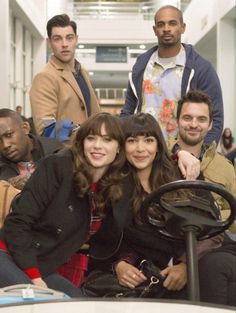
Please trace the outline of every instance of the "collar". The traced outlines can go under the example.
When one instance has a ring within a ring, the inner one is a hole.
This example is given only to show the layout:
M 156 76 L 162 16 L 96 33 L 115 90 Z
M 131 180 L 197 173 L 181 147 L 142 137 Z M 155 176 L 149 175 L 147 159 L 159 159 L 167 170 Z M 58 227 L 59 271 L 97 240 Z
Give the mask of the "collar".
M 181 46 L 181 49 L 179 53 L 175 56 L 170 58 L 160 58 L 158 54 L 158 49 L 155 51 L 151 57 L 151 58 L 153 65 L 156 64 L 163 66 L 162 65 L 161 59 L 165 59 L 168 60 L 168 59 L 172 60 L 174 66 L 179 66 L 184 67 L 186 62 L 186 53 L 184 48 L 182 44 Z
M 75 70 L 74 74 L 77 75 L 80 73 L 81 68 L 81 64 L 75 59 L 75 67 L 74 65 Z
M 205 153 L 209 147 L 209 145 L 208 145 L 204 143 L 203 142 L 203 146 L 202 144 L 200 155 L 197 157 L 194 155 L 196 158 L 200 160 L 200 162 L 201 162 Z M 171 151 L 173 155 L 178 151 L 182 149 L 181 148 L 177 142 L 176 142 L 173 147 Z

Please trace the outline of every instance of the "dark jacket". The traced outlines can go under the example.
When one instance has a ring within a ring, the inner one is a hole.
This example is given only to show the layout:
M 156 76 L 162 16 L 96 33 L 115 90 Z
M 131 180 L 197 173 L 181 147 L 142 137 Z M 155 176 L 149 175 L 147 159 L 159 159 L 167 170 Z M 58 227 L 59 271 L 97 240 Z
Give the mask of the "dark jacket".
M 13 203 L 13 210 L 7 217 L 0 233 L 0 238 L 6 245 L 15 263 L 23 270 L 29 268 L 39 268 L 43 277 L 53 272 L 61 265 L 67 261 L 69 257 L 79 250 L 82 244 L 86 242 L 90 225 L 90 219 L 89 200 L 87 195 L 82 198 L 77 196 L 78 191 L 73 181 L 72 164 L 72 156 L 69 150 L 65 150 L 46 158 L 39 163 L 38 167 L 26 184 L 20 196 Z M 111 255 L 115 252 L 122 237 L 122 230 L 124 222 L 126 219 L 126 210 L 125 201 L 130 198 L 128 192 L 121 202 L 116 202 L 103 221 L 97 236 L 98 243 L 92 248 L 92 252 L 95 257 L 106 257 Z
M 29 135 L 33 143 L 33 147 L 32 156 L 33 160 L 36 164 L 37 166 L 37 162 L 44 157 L 51 154 L 56 152 L 63 148 L 63 144 L 55 139 L 31 135 Z M 3 180 L 7 180 L 20 174 L 18 168 L 17 163 L 11 161 L 7 159 L 0 155 L 0 179 Z
M 206 136 L 205 141 L 208 144 L 212 143 L 214 139 L 218 143 L 221 137 L 224 119 L 222 93 L 218 76 L 210 63 L 199 55 L 193 48 L 191 45 L 183 44 L 186 52 L 186 62 L 183 75 L 181 89 L 181 97 L 190 89 L 198 89 L 203 91 L 208 94 L 212 101 L 213 105 L 213 126 Z M 141 111 L 142 102 L 143 78 L 144 72 L 148 62 L 153 53 L 157 50 L 158 46 L 155 46 L 143 54 L 138 57 L 136 62 L 133 67 L 128 86 L 125 103 L 121 111 L 121 118 L 132 114 L 137 111 Z

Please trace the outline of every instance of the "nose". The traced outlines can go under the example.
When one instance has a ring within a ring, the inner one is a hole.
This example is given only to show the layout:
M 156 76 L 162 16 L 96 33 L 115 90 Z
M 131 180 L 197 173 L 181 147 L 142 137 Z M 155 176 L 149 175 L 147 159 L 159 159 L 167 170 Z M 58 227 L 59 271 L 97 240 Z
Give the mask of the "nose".
M 144 144 L 141 140 L 137 142 L 136 148 L 137 152 L 142 152 L 144 149 Z
M 1 145 L 4 150 L 8 149 L 11 145 L 10 141 L 6 138 L 2 138 L 1 143 Z
M 190 125 L 192 126 L 190 127 L 197 127 L 197 125 L 198 123 L 196 118 L 193 118 L 191 121 Z
M 97 149 L 101 148 L 102 146 L 102 139 L 99 137 L 97 137 L 94 141 L 94 148 Z
M 164 29 L 164 32 L 168 32 L 170 30 L 169 25 L 170 24 L 166 23 L 164 25 L 163 31 Z
M 63 46 L 67 46 L 68 44 L 67 43 L 67 39 L 65 38 L 62 39 L 62 44 Z

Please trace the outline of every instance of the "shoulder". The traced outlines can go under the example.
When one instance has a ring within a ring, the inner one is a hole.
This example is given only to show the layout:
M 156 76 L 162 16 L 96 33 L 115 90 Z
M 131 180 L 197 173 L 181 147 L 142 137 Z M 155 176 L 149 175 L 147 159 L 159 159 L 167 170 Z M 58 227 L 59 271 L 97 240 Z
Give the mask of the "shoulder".
M 44 158 L 39 161 L 39 166 L 37 167 L 44 167 L 47 171 L 51 172 L 50 171 L 61 173 L 62 172 L 70 172 L 72 169 L 72 154 L 70 150 L 65 148 L 60 151 L 59 151 L 56 153 L 45 156 Z
M 52 138 L 48 138 L 43 136 L 35 136 L 35 140 L 39 141 L 41 144 L 45 155 L 46 155 L 57 152 L 57 151 L 61 150 L 64 146 L 61 142 L 56 139 Z
M 196 67 L 197 70 L 199 66 L 202 68 L 206 67 L 208 68 L 204 70 L 209 70 L 209 68 L 213 68 L 210 62 L 203 57 L 194 49 L 192 45 L 188 44 L 183 44 L 184 47 L 186 52 L 186 63 L 191 63 L 192 65 L 192 67 Z

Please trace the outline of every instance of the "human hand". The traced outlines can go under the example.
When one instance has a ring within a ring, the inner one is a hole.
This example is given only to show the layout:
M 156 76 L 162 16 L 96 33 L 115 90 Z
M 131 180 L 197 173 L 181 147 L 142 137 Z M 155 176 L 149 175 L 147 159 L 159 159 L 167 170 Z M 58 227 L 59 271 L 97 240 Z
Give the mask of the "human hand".
M 175 291 L 176 290 L 180 290 L 184 287 L 187 282 L 187 266 L 186 264 L 181 262 L 182 263 L 176 264 L 178 265 L 169 266 L 160 272 L 160 273 L 165 279 L 163 283 L 163 286 L 169 290 Z
M 115 271 L 120 285 L 127 287 L 132 288 L 132 289 L 144 282 L 147 279 L 142 272 L 134 266 L 124 261 L 121 261 L 117 263 L 115 267 Z
M 47 284 L 45 282 L 42 278 L 38 278 L 30 280 L 32 281 L 32 284 L 42 287 L 43 287 L 47 288 Z
M 16 176 L 9 179 L 8 180 L 9 183 L 14 187 L 20 190 L 22 190 L 30 176 L 31 175 L 22 174 L 17 176 Z
M 183 176 L 186 180 L 196 180 L 200 173 L 200 162 L 197 158 L 187 151 L 183 150 L 179 150 L 181 151 L 178 151 L 178 165 L 181 172 Z

